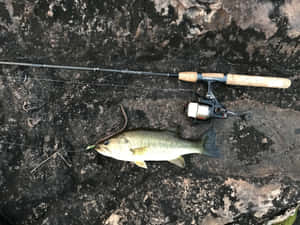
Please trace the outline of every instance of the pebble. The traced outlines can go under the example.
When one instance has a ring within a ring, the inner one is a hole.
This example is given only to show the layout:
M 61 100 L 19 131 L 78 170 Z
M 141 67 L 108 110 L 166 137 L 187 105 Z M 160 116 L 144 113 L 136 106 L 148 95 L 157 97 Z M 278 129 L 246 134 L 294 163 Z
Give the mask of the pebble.
M 53 11 L 49 10 L 47 13 L 47 14 L 49 17 L 53 17 L 54 14 Z
M 268 142 L 267 138 L 263 138 L 262 140 L 262 144 L 267 144 Z

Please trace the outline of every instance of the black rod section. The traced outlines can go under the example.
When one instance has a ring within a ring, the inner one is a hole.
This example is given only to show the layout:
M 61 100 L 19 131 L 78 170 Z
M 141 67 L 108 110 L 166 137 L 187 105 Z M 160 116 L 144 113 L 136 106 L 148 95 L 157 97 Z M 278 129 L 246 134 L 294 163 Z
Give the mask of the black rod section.
M 23 66 L 30 67 L 43 68 L 60 69 L 73 70 L 77 70 L 94 71 L 94 72 L 98 71 L 105 72 L 120 73 L 129 74 L 144 75 L 161 76 L 174 77 L 178 77 L 178 74 L 168 73 L 159 73 L 155 72 L 139 71 L 127 70 L 109 69 L 97 67 L 90 67 L 72 66 L 56 65 L 42 64 L 24 63 L 18 62 L 14 62 L 0 61 L 0 64 L 5 65 L 10 65 Z

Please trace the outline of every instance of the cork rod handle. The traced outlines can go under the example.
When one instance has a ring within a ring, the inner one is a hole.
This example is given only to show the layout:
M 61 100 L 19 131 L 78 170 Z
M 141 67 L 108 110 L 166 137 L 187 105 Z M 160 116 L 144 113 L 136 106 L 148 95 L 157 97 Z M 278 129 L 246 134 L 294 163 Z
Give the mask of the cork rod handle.
M 259 87 L 278 88 L 286 88 L 290 87 L 291 83 L 290 79 L 284 78 L 273 77 L 257 76 L 242 75 L 234 74 L 228 74 L 227 77 L 226 84 L 231 85 L 251 86 L 255 87 Z
M 227 75 L 226 77 L 223 73 L 201 73 L 201 75 L 199 78 L 197 72 L 180 72 L 178 75 L 178 79 L 183 81 L 192 82 L 196 82 L 199 80 L 212 80 L 221 81 L 226 82 L 227 85 L 232 85 L 249 86 L 258 87 L 279 88 L 286 88 L 290 87 L 291 83 L 290 79 L 277 77 L 256 76 L 250 75 L 228 74 Z
M 190 82 L 197 82 L 198 78 L 197 72 L 179 72 L 178 75 L 178 79 L 183 81 Z
M 190 82 L 197 82 L 198 80 L 198 73 L 196 72 L 180 72 L 178 78 L 180 80 Z M 224 74 L 222 73 L 203 73 L 200 75 L 204 78 L 224 78 Z

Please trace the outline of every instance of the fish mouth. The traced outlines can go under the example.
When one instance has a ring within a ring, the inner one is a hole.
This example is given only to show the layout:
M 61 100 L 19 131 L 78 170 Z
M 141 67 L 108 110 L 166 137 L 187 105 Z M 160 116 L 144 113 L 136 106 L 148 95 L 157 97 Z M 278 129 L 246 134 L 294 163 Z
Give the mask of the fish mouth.
M 99 147 L 101 146 L 91 145 L 87 147 L 86 150 L 95 149 L 97 152 L 102 153 L 108 153 L 109 151 L 109 149 L 103 146 Z
M 95 150 L 101 153 L 109 153 L 109 149 L 105 147 L 99 147 Z

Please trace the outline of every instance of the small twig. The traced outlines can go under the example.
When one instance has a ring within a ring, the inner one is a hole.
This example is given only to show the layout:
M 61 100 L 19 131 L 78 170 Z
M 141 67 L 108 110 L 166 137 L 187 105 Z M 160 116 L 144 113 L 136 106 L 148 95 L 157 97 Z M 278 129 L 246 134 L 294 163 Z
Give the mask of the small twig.
M 27 121 L 28 126 L 31 128 L 32 128 L 38 124 L 41 120 L 40 118 L 38 119 L 28 118 Z
M 33 170 L 32 168 L 31 173 L 33 173 L 44 164 L 48 161 L 56 156 L 57 152 L 56 152 L 51 155 L 46 159 L 39 164 L 38 163 L 38 167 L 37 165 Z
M 49 161 L 49 160 L 54 158 L 58 155 L 70 169 L 73 166 L 63 157 L 64 156 L 60 154 L 62 153 L 60 153 L 56 151 L 57 152 L 55 152 L 46 159 L 39 164 L 33 169 L 32 168 L 31 173 L 33 173 L 43 165 Z
M 25 72 L 23 72 L 24 77 L 23 82 L 24 83 L 27 81 L 28 77 L 27 73 Z
M 28 105 L 31 104 L 27 101 L 24 101 L 23 106 L 22 107 L 25 112 L 28 112 L 29 110 Z
M 32 104 L 28 101 L 26 101 L 24 102 L 22 107 L 25 112 L 28 112 L 41 109 L 45 104 L 46 106 L 46 103 L 42 103 L 41 105 L 34 106 L 34 104 Z
M 72 166 L 63 156 L 61 153 L 57 152 L 56 152 L 58 156 L 62 159 L 69 168 L 73 167 Z

